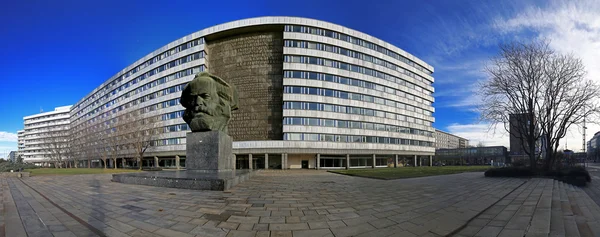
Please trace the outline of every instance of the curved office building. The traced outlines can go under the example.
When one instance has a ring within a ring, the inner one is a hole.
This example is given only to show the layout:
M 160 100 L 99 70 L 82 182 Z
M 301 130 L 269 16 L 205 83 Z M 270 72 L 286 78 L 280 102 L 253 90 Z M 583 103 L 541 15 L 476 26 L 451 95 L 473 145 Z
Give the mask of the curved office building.
M 178 101 L 184 86 L 200 71 L 209 71 L 236 86 L 239 91 L 240 109 L 234 112 L 229 127 L 237 160 L 237 168 L 281 168 L 315 168 L 372 167 L 393 165 L 395 160 L 411 164 L 422 160 L 425 164 L 434 153 L 433 102 L 433 67 L 400 49 L 374 37 L 339 25 L 311 19 L 292 17 L 260 17 L 231 22 L 207 28 L 179 39 L 145 56 L 109 79 L 73 106 L 71 113 L 72 128 L 80 132 L 85 131 L 97 121 L 138 109 L 142 110 L 145 116 L 158 118 L 160 135 L 155 136 L 152 147 L 146 152 L 144 165 L 176 166 L 179 159 L 184 165 L 186 133 L 190 131 L 181 117 L 184 109 Z

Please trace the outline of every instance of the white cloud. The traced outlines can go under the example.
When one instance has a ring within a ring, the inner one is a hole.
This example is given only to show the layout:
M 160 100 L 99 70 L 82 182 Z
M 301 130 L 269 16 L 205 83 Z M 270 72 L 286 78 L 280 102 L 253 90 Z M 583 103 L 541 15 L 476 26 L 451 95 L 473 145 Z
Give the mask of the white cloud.
M 447 127 L 448 132 L 464 138 L 469 139 L 469 145 L 476 145 L 481 142 L 486 146 L 504 146 L 509 148 L 509 138 L 507 133 L 502 125 L 493 125 L 482 123 L 477 124 L 453 124 Z
M 13 142 L 17 142 L 18 140 L 17 134 L 16 133 L 12 133 L 8 132 L 0 131 L 0 141 Z

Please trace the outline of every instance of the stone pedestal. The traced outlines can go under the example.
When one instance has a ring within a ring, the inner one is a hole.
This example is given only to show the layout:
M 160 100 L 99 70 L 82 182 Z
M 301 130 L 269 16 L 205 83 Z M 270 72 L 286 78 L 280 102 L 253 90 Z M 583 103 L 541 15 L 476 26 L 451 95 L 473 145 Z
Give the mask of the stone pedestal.
M 230 136 L 220 131 L 212 131 L 208 132 L 195 132 L 187 133 L 186 140 L 186 170 L 190 170 L 208 172 L 217 172 L 232 171 L 233 169 L 231 160 L 233 159 L 232 146 L 232 140 Z
M 232 139 L 225 133 L 218 131 L 212 131 L 208 132 L 193 132 L 187 134 L 186 147 L 186 171 L 165 171 L 113 174 L 112 181 L 124 183 L 174 188 L 178 188 L 202 190 L 212 190 L 225 191 L 246 180 L 253 176 L 257 172 L 252 170 L 235 170 L 234 156 L 232 152 Z

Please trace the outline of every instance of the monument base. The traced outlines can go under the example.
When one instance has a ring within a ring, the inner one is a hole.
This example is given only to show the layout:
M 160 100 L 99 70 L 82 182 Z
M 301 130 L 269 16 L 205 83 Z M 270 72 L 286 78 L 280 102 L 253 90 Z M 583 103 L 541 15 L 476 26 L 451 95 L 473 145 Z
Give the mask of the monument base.
M 215 172 L 233 171 L 235 166 L 235 160 L 232 151 L 232 138 L 224 132 L 218 131 L 210 131 L 206 132 L 191 132 L 186 134 L 186 170 L 200 170 L 208 173 Z
M 235 159 L 232 152 L 232 140 L 230 136 L 220 131 L 211 131 L 207 132 L 195 132 L 187 133 L 186 140 L 186 171 L 166 171 L 113 174 L 112 181 L 121 183 L 145 185 L 161 187 L 178 188 L 201 190 L 212 190 L 225 191 L 253 176 L 257 172 L 249 170 L 235 170 Z
M 215 173 L 191 170 L 186 170 L 182 171 L 160 171 L 150 172 L 128 173 L 113 174 L 112 181 L 129 184 L 146 185 L 151 186 L 173 188 L 204 190 L 225 191 L 246 180 L 255 175 L 257 171 L 247 170 L 242 170 L 224 171 Z

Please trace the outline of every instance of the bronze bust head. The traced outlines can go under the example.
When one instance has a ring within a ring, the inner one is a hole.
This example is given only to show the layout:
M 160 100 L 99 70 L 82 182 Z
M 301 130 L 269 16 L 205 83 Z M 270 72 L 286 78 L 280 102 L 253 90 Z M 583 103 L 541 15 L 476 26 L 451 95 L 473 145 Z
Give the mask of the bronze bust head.
M 196 75 L 194 79 L 187 84 L 182 92 L 180 102 L 186 109 L 183 115 L 183 119 L 189 126 L 192 132 L 217 131 L 221 131 L 227 133 L 227 126 L 231 117 L 232 111 L 238 109 L 238 97 L 236 88 L 230 85 L 222 79 L 207 72 L 201 72 Z

